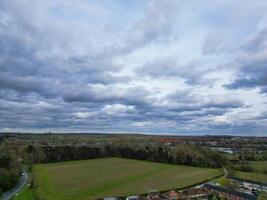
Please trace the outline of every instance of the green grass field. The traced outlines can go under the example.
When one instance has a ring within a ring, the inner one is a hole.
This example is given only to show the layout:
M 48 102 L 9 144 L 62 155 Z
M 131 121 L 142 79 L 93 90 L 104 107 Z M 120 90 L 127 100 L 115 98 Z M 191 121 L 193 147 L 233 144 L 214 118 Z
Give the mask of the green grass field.
M 259 182 L 263 183 L 267 183 L 267 174 L 257 173 L 251 173 L 239 171 L 235 171 L 234 176 L 234 177 L 246 180 L 250 180 Z
M 266 171 L 267 169 L 267 161 L 252 161 L 248 163 L 250 164 L 248 165 L 252 166 L 253 169 L 257 172 L 263 172 L 265 168 Z
M 261 173 L 265 173 L 263 172 L 267 170 L 267 161 L 250 161 L 245 163 L 250 166 L 253 170 L 254 172 Z M 236 164 L 235 167 L 236 165 L 237 169 L 240 169 L 241 164 Z
M 17 196 L 12 199 L 13 200 L 35 200 L 34 196 L 32 192 L 29 187 L 25 187 Z
M 35 193 L 44 200 L 84 200 L 100 198 L 110 196 L 124 196 L 136 194 L 143 194 L 155 189 L 160 190 L 166 190 L 174 188 L 183 188 L 195 184 L 222 174 L 222 170 L 216 169 L 201 168 L 157 163 L 117 158 L 106 158 L 104 159 L 98 159 L 82 161 L 76 161 L 36 165 L 33 170 L 34 176 L 34 180 L 36 187 Z

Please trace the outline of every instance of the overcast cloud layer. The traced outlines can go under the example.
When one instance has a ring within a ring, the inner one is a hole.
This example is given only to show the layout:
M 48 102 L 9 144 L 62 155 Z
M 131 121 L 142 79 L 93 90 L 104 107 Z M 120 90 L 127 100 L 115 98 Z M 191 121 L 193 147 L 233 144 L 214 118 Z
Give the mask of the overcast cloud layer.
M 187 1 L 163 0 L 148 1 L 140 0 L 129 1 L 119 0 L 109 1 L 27 0 L 0 0 L 0 131 L 25 131 L 42 132 L 46 131 L 65 132 L 129 132 L 175 134 L 212 134 L 267 135 L 267 0 L 240 0 L 205 1 L 191 0 Z

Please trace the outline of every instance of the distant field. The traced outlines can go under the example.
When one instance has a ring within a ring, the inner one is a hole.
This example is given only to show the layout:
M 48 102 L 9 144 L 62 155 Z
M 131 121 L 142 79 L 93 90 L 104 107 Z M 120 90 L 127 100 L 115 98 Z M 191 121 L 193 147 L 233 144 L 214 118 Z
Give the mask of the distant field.
M 265 168 L 267 171 L 267 161 L 259 161 L 255 162 L 257 161 L 253 161 L 248 163 L 250 164 L 248 165 L 252 166 L 253 169 L 258 172 L 263 172 Z
M 238 178 L 255 181 L 265 183 L 267 183 L 267 174 L 264 173 L 267 168 L 267 161 L 250 161 L 245 163 L 253 169 L 253 172 L 249 172 L 237 171 L 241 169 L 240 168 L 241 164 L 237 164 L 235 165 L 237 170 L 236 169 L 235 174 L 234 176 Z
M 267 183 L 267 174 L 257 173 L 252 173 L 237 171 L 235 171 L 235 173 L 234 177 L 243 179 L 248 180 L 256 181 L 258 182 Z
M 218 169 L 214 169 L 202 168 L 164 164 L 150 162 L 116 158 L 107 158 L 103 159 L 98 159 L 82 161 L 62 162 L 61 163 L 45 164 L 36 165 L 33 170 L 36 187 L 36 194 L 44 200 L 84 200 L 100 198 L 110 196 L 122 196 L 146 193 L 154 189 L 161 190 L 165 190 L 175 188 L 182 188 L 214 177 L 219 175 L 223 172 Z
M 246 162 L 246 165 L 250 166 L 252 168 L 254 172 L 263 173 L 267 170 L 267 161 L 248 161 L 250 162 Z M 240 170 L 241 164 L 236 164 L 235 167 L 236 165 L 237 170 Z

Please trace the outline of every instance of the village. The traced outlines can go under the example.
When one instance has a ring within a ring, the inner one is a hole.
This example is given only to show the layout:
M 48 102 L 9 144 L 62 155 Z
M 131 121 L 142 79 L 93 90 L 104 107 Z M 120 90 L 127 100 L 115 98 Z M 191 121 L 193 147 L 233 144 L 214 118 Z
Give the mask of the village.
M 141 195 L 137 195 L 125 197 L 109 197 L 102 199 L 105 200 L 163 200 L 222 200 L 255 200 L 260 199 L 259 194 L 262 192 L 267 192 L 267 184 L 258 183 L 253 181 L 247 181 L 235 179 L 229 179 L 231 183 L 235 185 L 236 189 L 226 187 L 222 186 L 215 182 L 210 182 L 195 186 L 187 189 L 181 190 L 172 190 L 164 192 L 160 192 L 156 190 L 152 190 L 147 194 Z M 265 196 L 261 198 L 265 200 Z

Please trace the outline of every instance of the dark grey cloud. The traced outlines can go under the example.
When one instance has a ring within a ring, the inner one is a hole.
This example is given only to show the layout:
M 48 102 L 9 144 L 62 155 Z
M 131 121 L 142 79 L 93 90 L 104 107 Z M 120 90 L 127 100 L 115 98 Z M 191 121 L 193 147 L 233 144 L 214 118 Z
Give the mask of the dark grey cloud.
M 266 27 L 261 30 L 253 37 L 248 40 L 242 47 L 245 51 L 253 53 L 261 51 L 266 49 L 267 33 L 267 27 Z
M 128 105 L 135 105 L 145 107 L 146 107 L 150 104 L 147 101 L 148 95 L 149 97 L 150 92 L 140 87 L 133 87 L 125 88 L 113 86 L 107 86 L 91 85 L 86 88 L 82 89 L 78 89 L 76 88 L 65 93 L 63 96 L 64 101 L 69 102 L 82 102 L 87 103 L 85 102 L 102 103 L 110 103 L 108 104 L 120 103 Z
M 2 0 L 0 4 L 0 130 L 67 131 L 124 131 L 188 133 L 206 133 L 226 130 L 232 133 L 255 129 L 257 121 L 252 117 L 242 123 L 231 118 L 234 111 L 244 110 L 248 108 L 246 100 L 234 93 L 230 94 L 229 89 L 221 96 L 217 90 L 223 90 L 220 84 L 205 75 L 218 71 L 221 53 L 229 52 L 224 48 L 233 47 L 230 43 L 224 44 L 208 49 L 203 60 L 198 55 L 200 45 L 192 45 L 192 38 L 195 26 L 190 24 L 197 18 L 197 22 L 202 23 L 203 15 L 193 8 L 204 9 L 191 2 L 182 4 L 170 0 L 164 1 L 138 2 L 134 11 L 126 7 L 98 2 L 93 6 L 88 2 L 79 1 L 72 3 L 49 1 L 42 2 L 36 1 L 14 1 Z M 262 30 L 245 44 L 230 48 L 232 52 L 237 49 L 243 57 L 235 62 L 240 67 L 233 82 L 224 87 L 230 89 L 259 87 L 262 93 L 267 93 L 266 78 L 266 29 Z M 210 43 L 206 41 L 207 48 L 213 46 L 213 41 L 219 41 L 215 34 Z M 127 17 L 119 15 L 116 9 L 127 11 Z M 173 50 L 169 52 L 156 52 L 169 46 Z M 195 48 L 190 61 L 191 52 L 187 48 L 188 45 Z M 205 23 L 204 29 L 199 32 L 209 31 Z M 202 44 L 202 36 L 195 42 Z M 184 24 L 186 18 L 191 18 L 187 22 L 190 26 Z M 154 45 L 157 51 L 150 51 Z M 179 58 L 186 57 L 183 61 L 179 62 Z M 263 115 L 259 120 L 266 120 Z M 179 85 L 181 79 L 185 84 Z M 217 55 L 213 57 L 213 49 Z M 186 31 L 191 36 L 187 38 Z M 260 122 L 260 128 L 265 129 Z M 189 55 L 183 52 L 184 48 Z
M 0 75 L 0 85 L 1 89 L 12 89 L 17 90 L 23 92 L 32 92 L 37 91 L 37 92 L 41 90 L 41 89 L 39 86 L 40 84 L 41 83 L 31 77 L 24 77 L 26 78 L 19 77 L 21 78 L 15 77 L 15 78 L 4 73 Z
M 130 77 L 111 74 L 120 71 L 121 66 L 115 65 L 104 55 L 92 55 L 88 54 L 87 56 L 74 55 L 72 54 L 67 57 L 64 55 L 58 55 L 46 58 L 42 58 L 49 52 L 42 50 L 51 47 L 42 41 L 49 41 L 45 34 L 52 34 L 45 31 L 40 33 L 37 27 L 31 25 L 29 19 L 19 16 L 24 14 L 19 12 L 14 16 L 10 16 L 10 12 L 5 14 L 11 19 L 1 23 L 3 23 L 0 33 L 0 89 L 10 89 L 21 93 L 24 92 L 32 92 L 37 93 L 42 96 L 51 97 L 57 97 L 64 94 L 70 87 L 83 87 L 83 85 L 91 83 L 97 83 L 106 84 L 130 81 Z M 12 9 L 4 6 L 1 9 Z M 8 1 L 4 3 L 8 5 Z M 4 17 L 0 18 L 4 21 Z
M 123 44 L 117 50 L 120 52 L 130 52 L 137 49 L 145 46 L 157 41 L 162 42 L 168 42 L 172 37 L 172 27 L 171 25 L 175 17 L 179 11 L 177 8 L 178 2 L 168 0 L 164 1 L 154 0 L 148 4 L 147 9 L 145 15 L 130 27 L 127 31 L 127 35 L 131 37 L 126 38 Z
M 212 114 L 216 114 L 220 115 L 229 112 L 229 110 L 246 106 L 242 100 L 236 97 L 230 97 L 226 98 L 222 96 L 197 96 L 193 94 L 188 91 L 180 91 L 167 96 L 168 104 L 169 105 L 165 105 L 165 108 L 172 111 L 182 113 L 184 114 L 187 113 L 199 115 L 205 115 Z
M 260 58 L 256 58 L 252 57 L 249 61 L 245 61 L 241 67 L 234 81 L 226 86 L 226 88 L 230 89 L 247 88 L 260 88 L 260 89 L 262 93 L 266 93 L 267 81 L 267 57 L 265 54 L 264 56 Z
M 152 62 L 149 62 L 140 67 L 136 68 L 135 73 L 138 75 L 142 76 L 146 76 L 154 78 L 163 78 L 167 79 L 172 78 L 178 78 L 183 80 L 189 85 L 194 85 L 201 84 L 208 85 L 214 80 L 204 79 L 204 75 L 207 73 L 212 71 L 213 69 L 208 68 L 201 66 L 201 63 L 195 62 L 193 62 L 187 65 L 182 65 L 178 63 L 175 60 L 175 58 L 165 58 L 167 59 L 160 60 L 156 60 Z
M 258 32 L 251 38 L 246 41 L 245 44 L 240 47 L 242 54 L 243 59 L 238 62 L 240 67 L 234 80 L 230 83 L 224 86 L 229 89 L 250 88 L 259 88 L 262 93 L 266 93 L 267 81 L 267 35 L 267 28 L 264 28 Z

